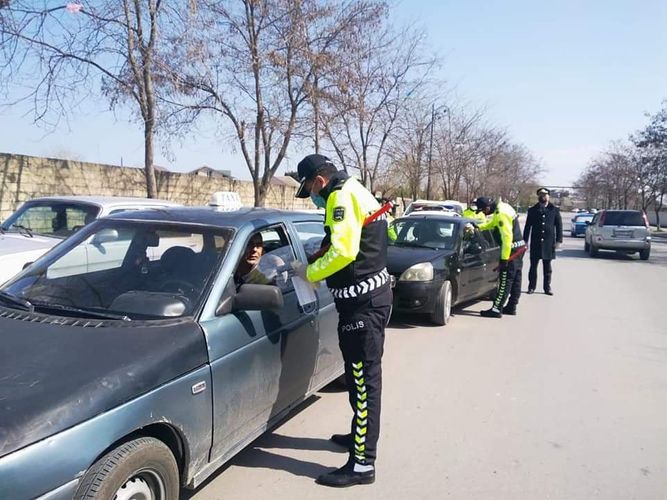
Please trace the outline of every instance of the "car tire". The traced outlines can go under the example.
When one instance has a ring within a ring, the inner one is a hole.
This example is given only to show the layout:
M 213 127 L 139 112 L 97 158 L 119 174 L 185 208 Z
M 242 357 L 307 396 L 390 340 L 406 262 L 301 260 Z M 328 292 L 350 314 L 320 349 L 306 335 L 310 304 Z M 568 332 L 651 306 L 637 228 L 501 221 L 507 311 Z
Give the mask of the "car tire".
M 434 310 L 431 316 L 431 321 L 437 325 L 444 326 L 448 324 L 451 316 L 452 302 L 453 298 L 452 287 L 450 281 L 445 281 L 441 287 L 435 302 Z
M 648 260 L 649 260 L 650 254 L 650 248 L 642 250 L 639 253 L 640 259 L 645 261 Z
M 587 253 L 590 252 L 590 247 L 589 243 L 585 241 L 584 247 L 584 251 Z
M 143 497 L 161 500 L 179 500 L 179 470 L 175 459 L 169 447 L 157 439 L 149 437 L 142 437 L 127 442 L 114 449 L 96 461 L 84 475 L 74 498 L 78 500 L 104 500 L 116 498 L 122 489 L 125 498 Z
M 590 256 L 593 257 L 597 257 L 599 253 L 599 251 L 597 247 L 592 243 L 591 243 L 589 248 Z

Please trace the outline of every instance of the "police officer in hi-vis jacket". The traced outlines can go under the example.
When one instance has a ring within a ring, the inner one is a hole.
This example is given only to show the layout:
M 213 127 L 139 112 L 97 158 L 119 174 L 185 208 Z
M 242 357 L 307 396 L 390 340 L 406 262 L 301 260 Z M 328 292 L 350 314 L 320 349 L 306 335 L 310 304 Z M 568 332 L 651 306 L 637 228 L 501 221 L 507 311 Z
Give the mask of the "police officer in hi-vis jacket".
M 349 434 L 334 434 L 330 440 L 349 449 L 349 459 L 342 468 L 320 476 L 317 480 L 320 484 L 337 487 L 373 483 L 375 479 L 376 446 L 379 437 L 382 376 L 381 364 L 386 326 L 391 312 L 392 296 L 389 275 L 386 268 L 388 235 L 387 216 L 376 217 L 381 205 L 359 181 L 338 170 L 327 157 L 311 153 L 298 164 L 298 176 L 301 184 L 296 196 L 302 198 L 310 197 L 316 206 L 325 209 L 325 235 L 320 256 L 308 265 L 297 269 L 299 274 L 313 283 L 325 279 L 334 299 L 339 316 L 338 335 L 345 366 L 345 375 L 353 416 Z

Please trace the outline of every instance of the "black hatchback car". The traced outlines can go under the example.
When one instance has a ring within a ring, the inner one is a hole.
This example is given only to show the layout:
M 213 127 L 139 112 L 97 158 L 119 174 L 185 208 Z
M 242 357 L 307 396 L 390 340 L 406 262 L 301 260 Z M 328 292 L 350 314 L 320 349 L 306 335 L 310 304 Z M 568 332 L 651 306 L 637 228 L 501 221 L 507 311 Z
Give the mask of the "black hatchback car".
M 494 270 L 499 260 L 500 250 L 492 231 L 479 231 L 472 219 L 443 215 L 426 215 L 400 218 L 393 222 L 396 239 L 390 242 L 388 253 L 388 270 L 395 279 L 394 298 L 394 312 L 428 314 L 433 323 L 444 325 L 449 322 L 452 307 L 458 304 L 486 297 L 494 293 L 498 273 Z

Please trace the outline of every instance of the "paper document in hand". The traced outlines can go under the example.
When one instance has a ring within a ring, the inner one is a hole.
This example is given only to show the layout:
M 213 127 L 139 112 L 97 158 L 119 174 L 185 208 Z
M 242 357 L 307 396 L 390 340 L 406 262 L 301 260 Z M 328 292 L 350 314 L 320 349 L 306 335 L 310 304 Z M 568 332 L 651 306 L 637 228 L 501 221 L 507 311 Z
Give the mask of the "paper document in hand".
M 312 285 L 301 277 L 294 275 L 291 278 L 296 294 L 299 305 L 304 312 L 310 312 L 316 305 L 317 301 L 317 297 Z

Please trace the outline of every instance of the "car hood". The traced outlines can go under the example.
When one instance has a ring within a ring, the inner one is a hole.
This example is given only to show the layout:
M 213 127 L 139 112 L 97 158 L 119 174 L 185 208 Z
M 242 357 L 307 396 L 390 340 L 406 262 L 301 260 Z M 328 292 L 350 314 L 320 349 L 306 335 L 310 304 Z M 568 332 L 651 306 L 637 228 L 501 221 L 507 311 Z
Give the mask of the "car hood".
M 206 363 L 207 351 L 202 331 L 192 319 L 183 319 L 170 322 L 138 322 L 137 326 L 120 325 L 117 321 L 81 320 L 23 312 L 0 306 L 0 341 L 2 348 L 0 355 L 0 457 L 73 426 L 124 403 Z
M 425 248 L 411 247 L 406 246 L 402 247 L 389 245 L 387 255 L 387 269 L 390 274 L 399 275 L 413 265 L 424 262 L 432 262 L 454 254 L 454 250 L 441 250 Z
M 45 252 L 63 240 L 62 239 L 49 237 L 38 235 L 31 237 L 16 233 L 5 233 L 0 235 L 0 256 L 4 256 L 27 251 L 40 251 Z

